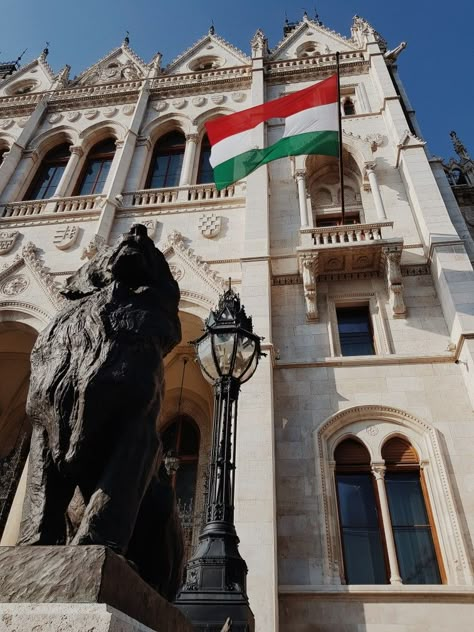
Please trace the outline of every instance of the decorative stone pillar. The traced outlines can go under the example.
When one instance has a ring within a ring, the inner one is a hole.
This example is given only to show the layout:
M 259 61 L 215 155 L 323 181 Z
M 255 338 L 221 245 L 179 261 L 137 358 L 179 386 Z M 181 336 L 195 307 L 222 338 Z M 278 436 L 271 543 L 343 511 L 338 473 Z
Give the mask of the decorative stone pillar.
M 374 200 L 378 218 L 381 220 L 385 220 L 387 219 L 385 210 L 383 202 L 377 180 L 375 172 L 376 162 L 366 162 L 365 165 L 366 172 Z
M 198 137 L 198 133 L 191 133 L 186 135 L 186 143 L 180 180 L 179 182 L 179 186 L 186 186 L 191 184 L 191 179 L 192 179 L 194 163 L 196 152 Z
M 295 178 L 297 185 L 301 228 L 307 228 L 308 226 L 307 198 L 306 194 L 305 175 L 305 170 L 296 170 L 295 174 Z
M 21 200 L 25 198 L 29 184 L 25 191 L 24 187 L 25 182 L 31 183 L 32 179 L 32 175 L 36 168 L 36 165 L 39 159 L 39 155 L 36 149 L 31 150 L 24 150 L 22 153 L 22 159 L 16 172 L 10 182 L 11 190 L 9 191 L 13 200 Z
M 319 317 L 317 307 L 316 271 L 317 263 L 317 254 L 312 255 L 303 255 L 301 262 L 304 294 L 306 309 L 306 319 L 311 322 L 317 321 Z
M 372 472 L 375 477 L 382 517 L 384 536 L 386 544 L 390 570 L 390 584 L 402 584 L 402 580 L 400 575 L 396 550 L 391 523 L 388 501 L 385 487 L 384 478 L 386 467 L 381 464 L 374 463 L 372 466 Z
M 71 189 L 71 185 L 75 176 L 77 176 L 77 169 L 80 160 L 83 155 L 83 149 L 79 146 L 71 146 L 69 148 L 71 155 L 61 178 L 58 184 L 54 197 L 62 197 L 72 194 Z
M 390 302 L 392 309 L 394 318 L 402 318 L 406 317 L 406 306 L 404 302 L 402 278 L 400 263 L 402 251 L 401 247 L 394 247 L 388 246 L 383 249 L 385 259 L 387 282 Z

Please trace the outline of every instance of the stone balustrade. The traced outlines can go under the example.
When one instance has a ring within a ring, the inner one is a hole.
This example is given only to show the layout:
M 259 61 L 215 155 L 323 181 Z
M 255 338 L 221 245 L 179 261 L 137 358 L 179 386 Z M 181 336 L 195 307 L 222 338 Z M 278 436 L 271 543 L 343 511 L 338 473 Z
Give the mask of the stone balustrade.
M 7 204 L 0 208 L 0 217 L 3 218 L 30 216 L 42 214 L 47 206 L 48 200 L 36 200 L 32 201 L 24 201 Z
M 301 242 L 301 246 L 306 247 L 323 247 L 346 246 L 353 243 L 365 243 L 391 238 L 391 229 L 394 223 L 389 221 L 367 224 L 350 224 L 339 226 L 335 226 L 304 229 L 300 230 Z
M 99 210 L 104 196 L 90 195 L 88 196 L 77 196 L 65 198 L 24 201 L 6 204 L 0 208 L 0 218 L 27 217 L 60 213 L 73 213 L 77 212 Z
M 238 188 L 235 184 L 219 191 L 213 184 L 205 184 L 203 185 L 194 185 L 170 188 L 148 189 L 125 193 L 123 197 L 123 207 L 134 207 L 166 205 L 181 203 L 205 202 L 222 201 L 236 197 Z
M 103 200 L 103 196 L 91 195 L 85 195 L 83 196 L 77 196 L 65 198 L 60 198 L 56 203 L 54 211 L 56 213 L 68 213 L 80 211 L 98 210 Z

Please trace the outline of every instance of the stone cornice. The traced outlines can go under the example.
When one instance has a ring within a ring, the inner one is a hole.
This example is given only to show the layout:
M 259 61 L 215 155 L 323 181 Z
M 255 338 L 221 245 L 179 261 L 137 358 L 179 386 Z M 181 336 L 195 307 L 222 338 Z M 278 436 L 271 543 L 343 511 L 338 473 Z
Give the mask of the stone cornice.
M 323 358 L 314 361 L 290 362 L 277 361 L 274 368 L 279 369 L 290 369 L 322 367 L 338 367 L 342 368 L 368 366 L 405 365 L 423 364 L 444 363 L 451 363 L 455 362 L 455 358 L 454 354 L 450 352 L 445 352 L 447 353 L 434 355 L 415 355 L 411 356 L 399 354 L 393 354 L 382 356 L 339 356 Z

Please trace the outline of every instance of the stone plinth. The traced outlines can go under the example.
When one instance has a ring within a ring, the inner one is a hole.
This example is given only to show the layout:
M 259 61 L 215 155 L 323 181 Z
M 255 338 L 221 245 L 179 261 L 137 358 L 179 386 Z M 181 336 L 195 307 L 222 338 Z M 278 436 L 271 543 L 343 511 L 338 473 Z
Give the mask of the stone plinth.
M 138 632 L 150 629 L 159 632 L 192 632 L 192 626 L 180 612 L 143 581 L 124 559 L 103 546 L 34 546 L 30 547 L 0 547 L 0 632 L 9 632 L 13 630 L 51 632 L 75 631 L 114 632 Z

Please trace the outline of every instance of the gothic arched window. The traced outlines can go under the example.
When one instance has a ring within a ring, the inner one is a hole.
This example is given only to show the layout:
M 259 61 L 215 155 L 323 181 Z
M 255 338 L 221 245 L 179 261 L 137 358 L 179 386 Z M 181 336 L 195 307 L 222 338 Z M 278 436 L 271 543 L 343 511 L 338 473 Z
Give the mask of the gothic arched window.
M 369 452 L 362 443 L 354 439 L 346 439 L 337 446 L 334 455 L 336 463 L 336 483 L 340 530 L 346 579 L 347 584 L 385 584 L 391 579 L 406 584 L 440 584 L 442 580 L 440 561 L 430 508 L 417 453 L 407 440 L 397 437 L 387 440 L 382 449 L 383 464 L 371 464 Z
M 65 169 L 70 156 L 69 143 L 64 143 L 50 150 L 44 157 L 38 170 L 25 196 L 26 200 L 37 200 L 51 198 L 55 193 Z
M 162 433 L 164 455 L 171 451 L 179 458 L 179 468 L 171 474 L 172 484 L 175 490 L 178 503 L 181 511 L 192 513 L 193 510 L 197 479 L 197 471 L 199 455 L 200 437 L 199 429 L 192 418 L 186 415 L 181 415 L 176 418 L 166 427 Z
M 211 153 L 211 147 L 207 134 L 202 138 L 200 154 L 197 178 L 197 184 L 201 184 L 212 183 L 214 180 L 213 169 L 209 161 Z
M 94 145 L 90 151 L 87 158 L 82 176 L 78 185 L 76 193 L 78 195 L 101 194 L 105 185 L 116 150 L 115 140 L 111 137 Z
M 180 132 L 176 131 L 172 131 L 160 138 L 156 144 L 152 157 L 150 170 L 148 176 L 146 188 L 153 188 L 174 187 L 179 185 L 185 149 L 185 136 Z

